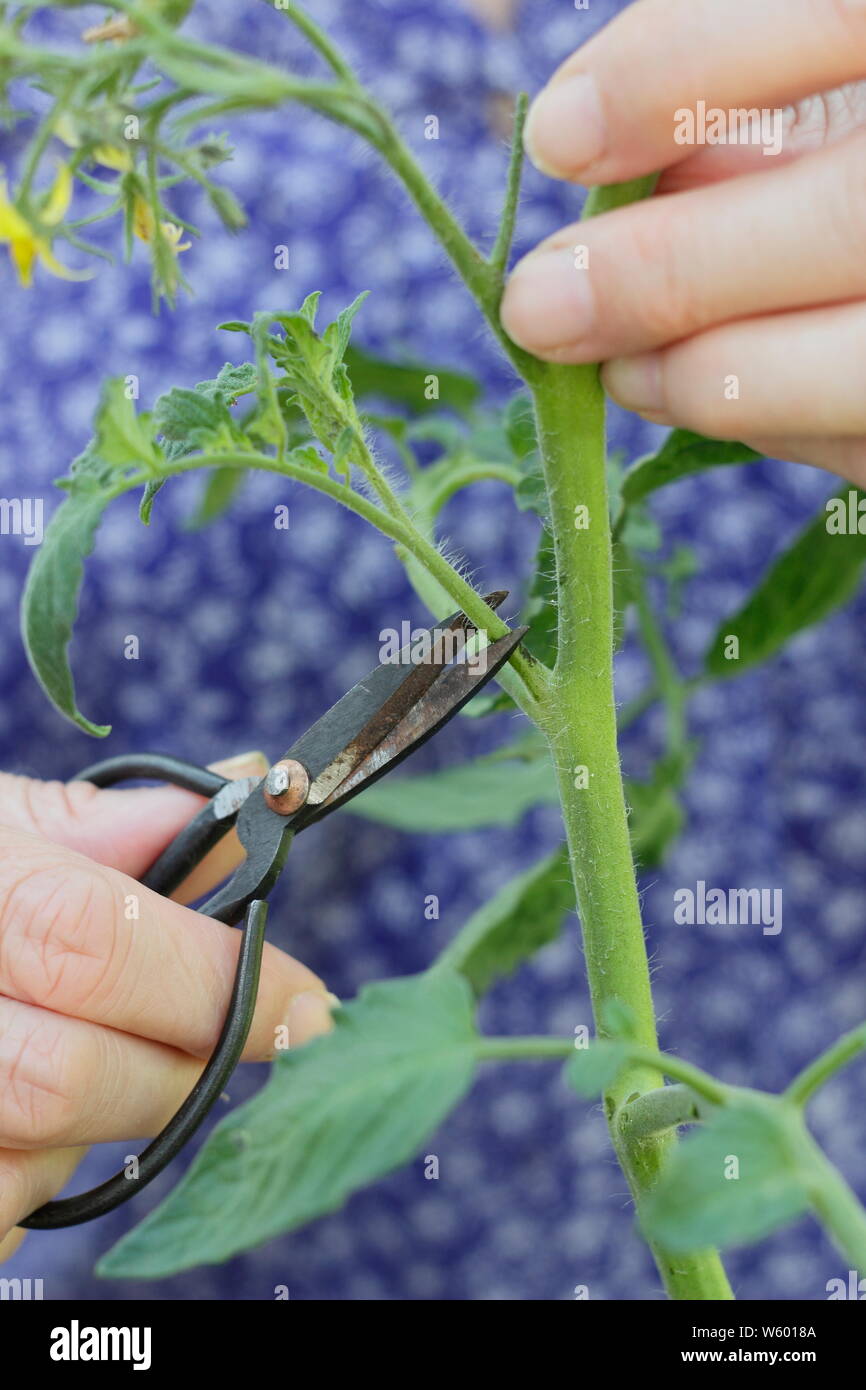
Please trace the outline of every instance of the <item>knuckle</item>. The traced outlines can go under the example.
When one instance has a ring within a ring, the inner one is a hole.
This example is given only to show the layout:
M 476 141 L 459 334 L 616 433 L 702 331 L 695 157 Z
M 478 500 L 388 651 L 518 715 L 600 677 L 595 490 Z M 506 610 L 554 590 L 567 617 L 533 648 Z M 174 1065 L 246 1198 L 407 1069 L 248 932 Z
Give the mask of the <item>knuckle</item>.
M 81 868 L 35 850 L 26 863 L 5 861 L 0 869 L 0 988 L 26 1003 L 57 1004 L 63 1012 L 85 1011 L 94 1000 L 109 998 L 127 955 L 118 926 L 118 898 L 110 877 L 95 866 Z
M 74 1116 L 76 1100 L 86 1081 L 86 1065 L 78 1065 L 70 1047 L 62 1021 L 42 1012 L 13 1006 L 11 1017 L 4 1023 L 2 1047 L 0 1051 L 0 1134 L 5 1144 L 26 1149 L 55 1147 L 66 1139 Z
M 98 790 L 94 785 L 86 782 L 68 784 L 60 781 L 45 782 L 26 777 L 11 778 L 9 802 L 18 808 L 18 823 L 22 829 L 50 840 L 66 835 L 86 817 Z

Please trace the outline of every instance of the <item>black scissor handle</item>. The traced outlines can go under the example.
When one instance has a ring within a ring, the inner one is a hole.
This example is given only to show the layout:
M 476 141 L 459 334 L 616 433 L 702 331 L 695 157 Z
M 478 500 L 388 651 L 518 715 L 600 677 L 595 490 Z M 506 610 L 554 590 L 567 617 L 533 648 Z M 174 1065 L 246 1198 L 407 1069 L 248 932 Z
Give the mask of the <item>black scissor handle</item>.
M 88 1192 L 44 1204 L 18 1224 L 27 1229 L 56 1229 L 92 1220 L 122 1205 L 150 1182 L 171 1162 L 197 1130 L 223 1091 L 239 1060 L 252 1024 L 257 997 L 268 908 L 265 901 L 256 899 L 248 903 L 231 998 L 219 1041 L 195 1087 L 171 1120 L 138 1157 L 136 1175 L 132 1178 L 123 1170 Z M 143 755 L 133 758 L 113 758 L 86 770 L 76 778 L 104 786 L 135 778 L 157 777 L 209 797 L 220 791 L 226 780 L 207 770 L 158 755 Z

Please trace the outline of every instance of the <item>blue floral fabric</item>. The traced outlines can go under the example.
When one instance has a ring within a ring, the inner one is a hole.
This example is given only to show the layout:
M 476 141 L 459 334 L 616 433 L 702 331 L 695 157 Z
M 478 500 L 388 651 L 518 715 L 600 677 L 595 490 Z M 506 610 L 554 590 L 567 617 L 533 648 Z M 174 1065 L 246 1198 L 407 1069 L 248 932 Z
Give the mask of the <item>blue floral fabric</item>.
M 380 628 L 425 618 L 388 546 L 357 519 L 274 477 L 251 478 L 230 514 L 205 532 L 186 531 L 201 481 L 170 484 L 158 497 L 150 530 L 141 527 L 132 498 L 114 504 L 89 563 L 74 654 L 82 709 L 115 728 L 100 748 L 50 709 L 25 663 L 15 616 L 30 552 L 19 537 L 0 536 L 2 763 L 9 769 L 65 778 L 98 755 L 154 748 L 205 762 L 258 746 L 275 755 L 374 661 Z M 776 1087 L 864 1013 L 866 733 L 861 715 L 866 672 L 863 595 L 821 628 L 805 633 L 764 670 L 699 691 L 692 710 L 699 751 L 688 791 L 688 829 L 666 866 L 641 883 L 664 1045 L 732 1081 Z M 233 121 L 234 159 L 224 176 L 250 213 L 250 228 L 232 240 L 193 192 L 180 191 L 176 206 L 204 231 L 183 261 L 196 295 L 154 318 L 143 255 L 75 286 L 42 277 L 27 295 L 3 266 L 1 495 L 57 498 L 50 484 L 86 442 L 103 377 L 136 374 L 145 407 L 166 387 L 210 377 L 240 344 L 214 325 L 264 308 L 294 308 L 309 291 L 322 288 L 328 316 L 370 288 L 355 330 L 364 346 L 473 369 L 500 400 L 515 386 L 468 300 L 402 191 L 354 136 L 298 108 Z M 5 1273 L 44 1278 L 46 1298 L 270 1299 L 282 1284 L 294 1299 L 567 1300 L 584 1284 L 593 1300 L 662 1297 L 599 1111 L 570 1095 L 557 1066 L 490 1067 L 427 1146 L 439 1159 L 439 1181 L 425 1179 L 423 1157 L 350 1200 L 345 1209 L 230 1262 L 154 1283 L 104 1283 L 90 1273 L 97 1257 L 176 1180 L 182 1161 L 136 1204 L 85 1228 L 30 1236 Z M 474 234 L 489 244 L 495 234 L 507 153 L 498 118 L 503 94 L 539 88 L 555 65 L 622 6 L 598 0 L 589 8 L 522 0 L 513 32 L 492 34 L 455 0 L 320 0 L 312 7 L 395 114 L 410 143 Z M 551 808 L 533 812 L 515 829 L 438 837 L 400 834 L 342 813 L 298 841 L 270 914 L 273 939 L 311 965 L 345 999 L 368 980 L 421 970 L 483 899 L 558 841 L 558 818 Z M 769 462 L 707 474 L 662 493 L 653 507 L 669 541 L 691 544 L 702 566 L 670 631 L 682 664 L 693 672 L 716 627 L 829 492 L 830 480 L 815 471 Z M 485 1031 L 570 1033 L 590 1017 L 577 920 L 569 919 L 560 939 L 482 1005 Z M 536 528 L 497 484 L 482 484 L 447 512 L 448 535 L 486 585 L 524 591 Z M 737 1294 L 748 1299 L 821 1299 L 843 1262 L 809 1219 L 728 1259 Z M 305 71 L 314 69 L 290 27 L 264 6 L 198 0 L 189 30 Z M 783 929 L 676 925 L 672 894 L 701 880 L 716 887 L 782 887 Z M 838 1078 L 813 1105 L 816 1128 L 855 1185 L 861 1178 L 866 1129 L 856 1071 Z M 520 252 L 579 213 L 581 194 L 528 170 L 517 237 Z M 443 768 L 511 735 L 506 717 L 496 727 L 458 719 L 412 765 Z M 630 774 L 645 772 L 659 744 L 659 711 L 628 732 L 623 757 Z M 653 444 L 657 431 L 613 414 L 612 441 L 632 458 Z M 643 656 L 629 641 L 617 665 L 620 696 L 629 700 L 647 679 Z M 91 1153 L 75 1184 L 99 1181 L 128 1146 Z M 262 1084 L 264 1068 L 243 1068 L 230 1085 L 234 1105 Z M 290 506 L 289 531 L 274 530 L 274 506 Z M 439 894 L 440 920 L 425 921 L 424 897 Z M 124 659 L 126 635 L 139 636 L 140 660 Z M 275 269 L 276 246 L 288 247 L 289 270 Z M 424 139 L 428 115 L 439 118 L 439 139 Z

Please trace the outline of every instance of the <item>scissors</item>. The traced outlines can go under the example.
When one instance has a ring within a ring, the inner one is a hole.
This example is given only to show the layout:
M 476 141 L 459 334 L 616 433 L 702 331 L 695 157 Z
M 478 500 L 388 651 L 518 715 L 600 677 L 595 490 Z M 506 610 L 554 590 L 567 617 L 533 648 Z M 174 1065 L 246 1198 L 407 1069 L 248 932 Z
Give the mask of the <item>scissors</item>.
M 448 722 L 492 678 L 513 653 L 528 630 L 520 626 L 480 649 L 468 640 L 478 631 L 462 612 L 426 631 L 360 681 L 291 746 L 265 777 L 229 781 L 208 769 L 167 756 L 148 754 L 109 758 L 82 771 L 77 778 L 104 788 L 131 779 L 158 779 L 210 798 L 150 868 L 140 882 L 160 894 L 170 895 L 233 825 L 247 855 L 230 879 L 198 911 L 226 924 L 244 923 L 236 972 L 225 1021 L 217 1045 L 195 1087 L 167 1125 L 139 1156 L 135 1179 L 124 1170 L 89 1191 L 42 1205 L 19 1224 L 30 1229 L 55 1229 L 85 1222 L 117 1208 L 154 1179 L 195 1133 L 224 1089 L 240 1058 L 251 1026 L 257 997 L 268 908 L 265 900 L 282 872 L 293 836 L 330 814 L 395 767 Z M 508 594 L 500 590 L 485 597 L 489 607 L 496 608 Z

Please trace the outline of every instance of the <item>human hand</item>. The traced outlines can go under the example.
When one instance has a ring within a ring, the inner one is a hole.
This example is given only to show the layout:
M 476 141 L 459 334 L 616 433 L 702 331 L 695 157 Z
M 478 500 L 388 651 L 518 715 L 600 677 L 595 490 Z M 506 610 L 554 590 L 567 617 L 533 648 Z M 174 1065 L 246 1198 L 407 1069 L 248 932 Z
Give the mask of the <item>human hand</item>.
M 230 997 L 238 950 L 238 932 L 145 889 L 136 880 L 202 805 L 200 797 L 171 787 L 135 790 L 98 790 L 88 783 L 48 783 L 0 774 L 0 1261 L 11 1254 L 25 1234 L 15 1224 L 63 1188 L 90 1143 L 150 1137 L 163 1127 L 192 1089 L 217 1041 Z M 244 1054 L 246 1060 L 265 1060 L 274 1054 L 276 1030 L 287 1024 L 290 1043 L 297 1045 L 330 1028 L 327 989 L 312 972 L 270 944 L 265 946 L 256 1014 Z M 234 833 L 213 850 L 178 893 L 186 902 L 207 892 L 235 868 L 243 853 Z M 251 754 L 214 767 L 226 777 L 263 776 L 269 766 L 261 754 Z
M 658 423 L 682 426 L 715 437 L 741 439 L 770 456 L 812 463 L 866 484 L 866 93 L 866 0 L 659 0 L 637 0 L 562 65 L 531 108 L 525 141 L 531 158 L 547 174 L 590 185 L 614 183 L 663 171 L 654 197 L 556 232 L 515 267 L 502 302 L 502 324 L 518 345 L 549 361 L 567 363 L 604 361 L 603 384 L 618 403 Z M 674 136 L 690 134 L 684 112 L 699 113 L 699 102 L 724 116 L 715 132 L 731 131 L 734 111 L 762 109 L 764 144 L 680 144 Z M 587 247 L 588 268 L 576 269 L 575 247 Z

